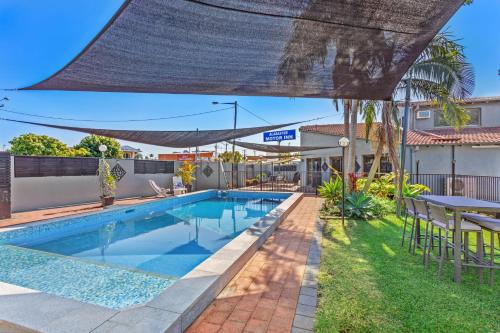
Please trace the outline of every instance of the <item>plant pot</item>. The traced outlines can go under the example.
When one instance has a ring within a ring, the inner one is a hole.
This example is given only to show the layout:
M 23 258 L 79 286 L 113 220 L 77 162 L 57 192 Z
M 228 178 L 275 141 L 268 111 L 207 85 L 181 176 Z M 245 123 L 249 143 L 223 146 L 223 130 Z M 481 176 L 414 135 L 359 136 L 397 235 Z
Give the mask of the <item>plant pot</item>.
M 115 198 L 113 197 L 101 197 L 101 200 L 102 204 L 104 207 L 109 206 L 114 204 L 114 202 Z
M 190 192 L 192 192 L 192 184 L 186 184 L 185 186 L 187 190 L 188 194 Z

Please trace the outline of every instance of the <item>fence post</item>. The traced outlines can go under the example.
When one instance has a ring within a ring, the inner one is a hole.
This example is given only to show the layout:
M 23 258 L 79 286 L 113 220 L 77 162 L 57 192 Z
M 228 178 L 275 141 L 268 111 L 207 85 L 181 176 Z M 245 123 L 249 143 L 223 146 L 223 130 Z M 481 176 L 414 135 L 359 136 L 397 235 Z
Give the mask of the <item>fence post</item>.
M 223 162 L 219 161 L 218 162 L 218 188 L 220 191 L 220 182 L 221 174 L 220 176 L 221 168 L 221 163 Z
M 420 160 L 417 160 L 416 163 L 416 179 L 415 183 L 419 184 L 419 170 Z
M 5 219 L 11 217 L 11 157 L 9 153 L 0 152 L 0 219 Z
M 452 196 L 456 195 L 455 194 L 455 178 L 456 174 L 455 165 L 456 164 L 455 157 L 455 146 L 452 146 Z
M 272 161 L 271 164 L 271 184 L 272 186 L 271 191 L 274 191 L 274 166 Z
M 260 187 L 260 191 L 264 190 L 263 189 L 262 182 L 262 161 L 260 161 L 260 168 L 259 175 Z

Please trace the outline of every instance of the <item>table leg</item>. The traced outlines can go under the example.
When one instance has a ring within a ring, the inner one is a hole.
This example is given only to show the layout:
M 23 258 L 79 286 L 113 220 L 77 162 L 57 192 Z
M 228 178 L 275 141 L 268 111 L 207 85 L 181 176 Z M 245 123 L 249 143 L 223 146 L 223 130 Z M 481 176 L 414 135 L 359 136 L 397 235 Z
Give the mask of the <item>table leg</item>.
M 454 225 L 455 231 L 454 236 L 455 240 L 454 244 L 455 248 L 454 253 L 454 280 L 457 284 L 461 282 L 461 249 L 462 245 L 461 234 L 461 221 L 462 217 L 460 211 L 454 211 Z
M 421 246 L 421 230 L 420 219 L 417 219 L 416 226 L 416 245 Z

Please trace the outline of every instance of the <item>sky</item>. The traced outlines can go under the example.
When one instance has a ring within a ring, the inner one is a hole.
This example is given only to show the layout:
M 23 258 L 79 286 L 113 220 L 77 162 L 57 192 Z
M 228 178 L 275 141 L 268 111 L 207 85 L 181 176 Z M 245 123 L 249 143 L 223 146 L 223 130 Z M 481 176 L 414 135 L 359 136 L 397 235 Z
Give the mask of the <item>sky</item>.
M 162 117 L 190 114 L 218 109 L 222 106 L 213 106 L 211 101 L 228 102 L 235 101 L 258 116 L 254 116 L 240 108 L 238 115 L 238 126 L 245 127 L 259 126 L 267 124 L 260 117 L 271 123 L 280 123 L 306 120 L 325 116 L 329 117 L 312 123 L 342 123 L 342 114 L 336 110 L 331 100 L 325 99 L 255 97 L 120 93 L 70 92 L 57 91 L 0 91 L 0 97 L 9 97 L 3 109 L 43 116 L 101 120 L 115 120 Z M 1 34 L 0 71 L 0 89 L 18 88 L 30 85 L 48 77 L 69 62 L 101 29 L 121 5 L 122 0 L 46 0 L 42 1 L 24 0 L 1 0 L 0 5 L 0 30 Z M 459 38 L 464 46 L 466 55 L 474 67 L 476 75 L 476 87 L 473 96 L 500 96 L 500 0 L 475 0 L 472 5 L 462 7 L 447 24 L 445 28 Z M 83 122 L 51 120 L 11 114 L 0 111 L 0 117 L 63 124 L 72 126 L 129 129 L 164 130 L 199 130 L 229 128 L 233 127 L 233 110 L 226 110 L 198 116 L 150 122 L 115 123 Z M 8 141 L 14 137 L 29 132 L 53 136 L 70 145 L 77 144 L 85 134 L 0 121 L 0 149 L 8 146 Z M 142 149 L 145 154 L 168 152 L 179 150 L 121 141 L 126 144 Z M 245 141 L 262 142 L 262 134 L 246 138 Z M 300 144 L 298 140 L 289 143 Z

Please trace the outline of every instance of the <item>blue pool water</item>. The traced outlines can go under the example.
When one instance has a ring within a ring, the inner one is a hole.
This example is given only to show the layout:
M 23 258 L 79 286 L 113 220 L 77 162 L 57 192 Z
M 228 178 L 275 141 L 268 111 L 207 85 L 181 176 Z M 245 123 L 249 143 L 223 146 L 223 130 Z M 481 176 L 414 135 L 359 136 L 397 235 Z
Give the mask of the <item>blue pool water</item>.
M 260 195 L 231 192 L 228 197 L 222 198 L 214 191 L 205 194 L 164 200 L 117 211 L 89 215 L 85 217 L 59 221 L 52 226 L 31 230 L 24 230 L 15 235 L 0 235 L 0 281 L 6 282 L 112 308 L 121 308 L 147 301 L 175 282 L 273 209 L 284 199 L 287 195 Z

